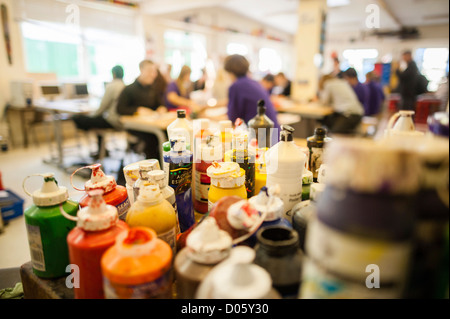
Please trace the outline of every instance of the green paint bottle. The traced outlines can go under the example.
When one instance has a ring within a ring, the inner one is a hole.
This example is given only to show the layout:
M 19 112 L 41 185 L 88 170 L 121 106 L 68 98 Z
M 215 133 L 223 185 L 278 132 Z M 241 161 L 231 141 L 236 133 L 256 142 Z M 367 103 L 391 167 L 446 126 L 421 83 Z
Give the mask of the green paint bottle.
M 34 273 L 39 277 L 44 278 L 55 278 L 70 274 L 66 271 L 66 267 L 70 264 L 69 259 L 67 241 L 66 239 L 69 232 L 76 226 L 76 222 L 69 220 L 62 215 L 61 210 L 64 210 L 68 215 L 76 216 L 79 206 L 78 202 L 68 199 L 68 191 L 66 187 L 59 187 L 53 173 L 37 174 L 27 176 L 23 182 L 23 188 L 26 194 L 33 198 L 34 204 L 25 210 L 24 214 L 28 237 L 31 259 Z M 26 180 L 32 176 L 41 176 L 45 179 L 42 188 L 31 193 L 26 190 L 25 185 Z

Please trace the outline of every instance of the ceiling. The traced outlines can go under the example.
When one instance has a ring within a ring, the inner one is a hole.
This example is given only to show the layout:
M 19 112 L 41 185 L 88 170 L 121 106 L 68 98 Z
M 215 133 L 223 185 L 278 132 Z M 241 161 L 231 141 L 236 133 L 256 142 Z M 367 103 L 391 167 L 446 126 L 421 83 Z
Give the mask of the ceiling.
M 365 22 L 370 13 L 366 12 L 367 6 L 375 3 L 380 9 L 380 28 L 384 30 L 397 29 L 403 26 L 419 26 L 445 24 L 449 24 L 449 0 L 346 0 L 350 4 L 342 6 L 329 7 L 327 15 L 328 28 L 332 31 L 349 31 L 365 28 Z M 206 8 L 222 8 L 230 10 L 272 27 L 291 34 L 296 34 L 298 22 L 298 12 L 299 0 L 181 0 L 141 0 L 145 13 L 157 15 L 173 13 L 188 10 Z

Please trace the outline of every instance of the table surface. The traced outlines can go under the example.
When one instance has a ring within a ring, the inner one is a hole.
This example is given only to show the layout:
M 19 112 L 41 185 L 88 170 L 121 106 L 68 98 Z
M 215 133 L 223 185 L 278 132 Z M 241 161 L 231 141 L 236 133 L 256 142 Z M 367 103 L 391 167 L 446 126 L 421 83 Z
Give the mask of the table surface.
M 124 116 L 120 117 L 122 123 L 123 123 L 124 127 L 128 129 L 145 130 L 148 125 L 151 125 L 160 129 L 166 130 L 169 124 L 173 122 L 176 119 L 177 115 L 175 112 L 168 112 L 168 113 L 149 115 Z
M 94 111 L 98 108 L 100 104 L 100 100 L 96 98 L 92 98 L 88 99 L 74 99 L 64 100 L 42 101 L 37 101 L 33 104 L 33 108 L 39 110 L 43 111 L 61 113 L 82 114 L 86 114 L 90 113 Z
M 322 118 L 334 112 L 332 107 L 323 105 L 319 103 L 301 103 L 297 102 L 287 99 L 276 99 L 274 102 L 276 106 L 276 110 L 279 112 L 297 114 L 303 117 L 308 118 L 316 118 L 314 119 Z

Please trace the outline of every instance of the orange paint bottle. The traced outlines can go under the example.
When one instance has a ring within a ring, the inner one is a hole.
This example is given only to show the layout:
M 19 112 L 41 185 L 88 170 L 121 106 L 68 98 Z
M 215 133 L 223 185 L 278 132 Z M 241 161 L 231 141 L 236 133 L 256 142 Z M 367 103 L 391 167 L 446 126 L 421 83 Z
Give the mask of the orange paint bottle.
M 170 299 L 172 296 L 172 286 L 173 276 L 171 267 L 173 255 L 172 250 L 168 244 L 162 240 L 157 238 L 156 232 L 150 228 L 146 227 L 134 227 L 127 232 L 119 235 L 115 245 L 107 250 L 103 256 L 101 262 L 105 296 L 108 299 Z

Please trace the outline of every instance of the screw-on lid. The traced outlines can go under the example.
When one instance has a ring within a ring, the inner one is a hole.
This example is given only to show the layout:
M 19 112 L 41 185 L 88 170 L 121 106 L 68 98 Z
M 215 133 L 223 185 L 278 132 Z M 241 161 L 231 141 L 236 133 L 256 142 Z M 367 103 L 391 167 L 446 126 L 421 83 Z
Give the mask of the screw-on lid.
M 64 202 L 68 199 L 68 192 L 67 188 L 63 186 L 59 187 L 57 182 L 54 177 L 54 173 L 47 173 L 43 174 L 36 174 L 28 176 L 24 179 L 23 184 L 23 188 L 26 194 L 32 197 L 33 203 L 37 206 L 47 207 L 50 206 L 58 205 Z M 25 187 L 25 181 L 32 176 L 42 176 L 44 179 L 44 183 L 41 188 L 30 194 Z
M 162 188 L 166 187 L 166 175 L 164 171 L 162 170 L 156 170 L 149 172 L 147 176 L 148 176 L 148 181 L 151 183 L 158 185 L 160 189 L 164 189 Z
M 327 132 L 325 128 L 319 127 L 315 129 L 315 135 L 320 136 L 326 136 Z
M 117 224 L 118 218 L 118 212 L 117 208 L 111 205 L 106 204 L 103 198 L 103 190 L 98 189 L 96 190 L 92 190 L 88 192 L 90 199 L 89 205 L 79 210 L 78 217 L 77 226 L 87 231 L 99 231 L 107 229 Z
M 197 262 L 207 264 L 215 264 L 228 257 L 232 246 L 232 238 L 227 232 L 219 228 L 214 217 L 207 217 L 188 235 L 186 242 L 186 246 L 188 249 L 190 258 Z
M 239 187 L 245 184 L 245 171 L 240 167 L 238 163 L 232 162 L 224 162 L 220 163 L 214 162 L 207 169 L 207 174 L 211 179 L 211 185 L 222 188 L 230 188 Z
M 177 110 L 177 118 L 186 118 L 186 111 L 184 110 Z
M 231 226 L 235 229 L 241 230 L 245 230 L 249 231 L 254 228 L 255 224 L 264 222 L 260 219 L 260 214 L 247 200 L 242 200 L 232 205 L 228 209 L 227 216 L 227 220 Z
M 266 111 L 265 102 L 266 101 L 262 99 L 257 102 L 258 110 L 258 114 L 260 115 L 264 115 Z
M 266 213 L 265 221 L 273 221 L 278 219 L 282 217 L 284 213 L 284 203 L 279 197 L 280 188 L 278 184 L 269 188 L 265 186 L 261 188 L 260 194 L 249 199 L 249 203 L 255 207 L 261 214 L 264 212 Z
M 163 196 L 158 185 L 152 184 L 146 184 L 146 183 L 141 185 L 139 193 L 137 200 L 141 202 L 145 202 L 146 204 L 153 205 L 157 204 L 164 200 Z
M 281 141 L 283 141 L 288 142 L 293 141 L 293 134 L 295 130 L 295 129 L 288 125 L 281 125 L 280 140 Z

